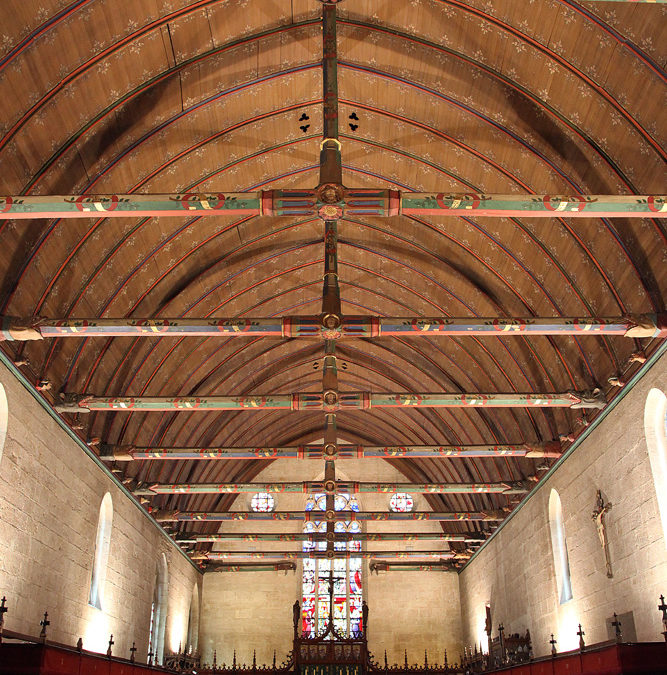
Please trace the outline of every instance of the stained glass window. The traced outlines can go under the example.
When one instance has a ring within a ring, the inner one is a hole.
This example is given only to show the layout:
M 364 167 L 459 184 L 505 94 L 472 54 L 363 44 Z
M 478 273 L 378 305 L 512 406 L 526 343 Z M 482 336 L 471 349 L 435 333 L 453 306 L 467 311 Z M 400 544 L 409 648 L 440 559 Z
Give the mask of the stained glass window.
M 349 559 L 303 559 L 302 603 L 302 634 L 306 637 L 314 637 L 324 631 L 328 622 L 330 597 L 329 586 L 330 575 L 333 571 L 333 620 L 335 630 L 340 634 L 359 635 L 362 631 L 362 601 L 361 558 L 350 557 Z M 335 511 L 359 511 L 359 505 L 355 497 L 345 493 L 335 495 Z M 326 494 L 315 494 L 308 496 L 305 511 L 326 511 Z M 334 526 L 336 532 L 361 532 L 360 524 L 356 521 L 337 521 Z M 326 533 L 326 521 L 308 521 L 303 528 L 305 532 Z M 361 542 L 357 541 L 334 542 L 335 550 L 361 551 Z M 303 543 L 303 551 L 326 551 L 326 541 Z
M 273 511 L 275 505 L 275 501 L 273 497 L 270 493 L 255 493 L 251 499 L 251 509 L 256 512 L 269 512 Z
M 394 493 L 390 499 L 390 510 L 394 512 L 411 512 L 414 506 L 414 501 L 411 495 L 407 493 Z

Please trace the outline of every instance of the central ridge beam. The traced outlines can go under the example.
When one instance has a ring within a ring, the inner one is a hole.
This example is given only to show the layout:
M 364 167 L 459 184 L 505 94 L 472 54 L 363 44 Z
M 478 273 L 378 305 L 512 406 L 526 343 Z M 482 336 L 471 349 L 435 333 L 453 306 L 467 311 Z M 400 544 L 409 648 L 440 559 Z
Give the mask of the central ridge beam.
M 301 559 L 313 559 L 334 558 L 338 559 L 355 558 L 363 558 L 367 559 L 374 558 L 437 558 L 445 560 L 467 560 L 470 556 L 469 554 L 446 551 L 434 551 L 430 550 L 420 551 L 348 551 L 344 550 L 328 551 L 321 551 L 312 550 L 308 551 L 283 551 L 259 552 L 227 551 L 197 552 L 190 555 L 191 559 L 197 561 L 211 561 L 235 559 L 244 560 L 267 559 L 292 560 Z
M 462 394 L 442 393 L 403 393 L 337 392 L 236 396 L 166 397 L 102 397 L 74 394 L 63 394 L 61 401 L 54 406 L 56 411 L 62 413 L 78 413 L 94 411 L 117 412 L 150 411 L 176 411 L 189 412 L 219 410 L 252 410 L 323 411 L 327 412 L 379 408 L 435 408 L 491 408 L 506 407 L 569 408 L 576 409 L 589 408 L 602 409 L 607 404 L 604 394 L 598 389 L 584 392 L 546 393 L 466 393 Z
M 543 444 L 444 446 L 435 445 L 397 446 L 367 446 L 342 444 L 331 448 L 329 444 L 276 447 L 254 447 L 189 448 L 167 447 L 139 447 L 130 445 L 113 447 L 103 446 L 99 459 L 106 461 L 169 460 L 183 460 L 206 461 L 246 459 L 269 460 L 283 458 L 310 460 L 334 459 L 339 460 L 373 458 L 428 458 L 445 457 L 454 459 L 458 458 L 509 457 L 544 458 L 559 458 L 563 452 L 559 440 Z
M 323 542 L 328 540 L 327 533 L 305 533 L 289 534 L 267 533 L 218 533 L 216 534 L 200 535 L 184 538 L 177 537 L 175 541 L 180 544 L 197 543 L 210 543 L 222 541 L 289 541 L 312 542 Z M 400 541 L 429 540 L 471 543 L 481 543 L 485 541 L 484 537 L 465 535 L 466 534 L 430 533 L 384 533 L 380 534 L 372 533 L 338 533 L 334 534 L 334 541 L 344 542 L 355 541 Z
M 337 72 L 338 64 L 337 41 L 336 8 L 335 4 L 328 4 L 323 7 L 322 21 L 323 81 L 323 140 L 321 145 L 320 166 L 320 188 L 327 185 L 342 186 L 342 166 L 339 137 L 338 122 L 338 76 Z
M 325 493 L 333 495 L 337 493 L 383 493 L 410 492 L 440 494 L 454 494 L 465 493 L 478 494 L 485 493 L 508 494 L 525 494 L 532 489 L 533 483 L 529 480 L 494 483 L 383 483 L 348 481 L 326 481 L 302 481 L 263 483 L 200 483 L 178 484 L 154 484 L 134 490 L 134 495 L 149 496 L 160 494 L 210 494 L 223 493 L 232 494 L 265 492 L 270 493 Z
M 317 189 L 260 191 L 240 193 L 226 192 L 158 194 L 58 195 L 44 196 L 16 195 L 0 197 L 0 220 L 55 218 L 59 219 L 130 217 L 248 215 L 322 217 L 368 216 L 385 217 L 400 215 L 417 216 L 429 215 L 442 216 L 572 218 L 622 217 L 627 218 L 667 218 L 667 195 L 522 195 L 455 193 L 444 192 L 416 193 L 364 188 L 343 188 L 341 183 L 340 144 L 332 120 L 337 120 L 337 97 L 330 96 L 325 102 L 325 136 L 322 142 L 320 184 Z M 325 96 L 333 89 L 330 85 Z
M 503 521 L 507 514 L 501 510 L 492 510 L 476 512 L 410 512 L 406 513 L 380 512 L 335 511 L 331 513 L 307 511 L 281 512 L 203 512 L 168 510 L 150 510 L 151 515 L 158 523 L 175 522 L 225 522 L 248 521 L 286 521 L 319 522 L 323 520 L 368 522 L 375 521 L 427 521 L 450 522 L 474 521 L 491 522 Z
M 500 337 L 544 335 L 603 336 L 622 336 L 632 338 L 667 337 L 667 313 L 630 315 L 622 317 L 495 317 L 477 318 L 423 317 L 383 318 L 372 316 L 341 316 L 337 266 L 337 247 L 335 222 L 326 221 L 325 248 L 325 267 L 322 314 L 318 316 L 300 316 L 276 318 L 212 318 L 190 319 L 168 318 L 120 318 L 116 319 L 94 318 L 48 319 L 40 317 L 23 318 L 8 316 L 0 317 L 0 341 L 28 341 L 48 338 L 89 337 L 166 337 L 199 336 L 228 338 L 233 337 L 273 337 L 334 340 L 391 336 L 410 337 L 487 336 Z

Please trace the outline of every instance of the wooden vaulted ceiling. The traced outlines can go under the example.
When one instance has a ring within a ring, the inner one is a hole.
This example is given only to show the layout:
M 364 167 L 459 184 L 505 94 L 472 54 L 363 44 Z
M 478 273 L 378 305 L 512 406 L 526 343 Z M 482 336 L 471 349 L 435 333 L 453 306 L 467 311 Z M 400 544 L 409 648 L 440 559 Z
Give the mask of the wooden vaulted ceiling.
M 347 0 L 338 5 L 340 123 L 344 185 L 424 191 L 572 194 L 651 194 L 665 191 L 665 10 L 653 4 L 556 0 Z M 7 0 L 0 4 L 1 45 L 0 72 L 0 194 L 165 193 L 315 187 L 322 130 L 321 3 L 309 0 Z M 612 316 L 665 310 L 665 221 L 549 218 L 398 217 L 348 218 L 339 223 L 342 308 L 345 313 L 399 316 Z M 1 221 L 2 315 L 72 317 L 279 316 L 320 312 L 323 260 L 323 225 L 320 220 L 222 216 L 216 217 Z M 5 350 L 52 402 L 59 391 L 108 395 L 268 394 L 321 390 L 322 342 L 309 340 L 197 338 L 83 339 L 4 344 Z M 344 342 L 338 346 L 340 390 L 554 392 L 600 388 L 614 396 L 609 377 L 627 378 L 631 353 L 655 349 L 655 339 L 558 337 L 383 339 Z M 541 443 L 580 432 L 586 411 L 510 409 L 478 410 L 391 409 L 340 413 L 337 420 L 341 439 L 355 444 Z M 322 437 L 322 412 L 97 413 L 66 417 L 86 442 L 99 437 L 106 445 L 249 446 L 302 444 Z M 440 458 L 397 462 L 410 480 L 499 482 L 534 476 L 541 461 L 511 458 L 454 460 Z M 125 476 L 146 483 L 218 482 L 251 480 L 264 465 L 253 461 L 135 461 L 122 466 Z M 508 507 L 509 497 L 492 495 L 446 495 L 428 497 L 441 511 Z M 154 497 L 153 507 L 224 510 L 234 501 L 231 495 Z

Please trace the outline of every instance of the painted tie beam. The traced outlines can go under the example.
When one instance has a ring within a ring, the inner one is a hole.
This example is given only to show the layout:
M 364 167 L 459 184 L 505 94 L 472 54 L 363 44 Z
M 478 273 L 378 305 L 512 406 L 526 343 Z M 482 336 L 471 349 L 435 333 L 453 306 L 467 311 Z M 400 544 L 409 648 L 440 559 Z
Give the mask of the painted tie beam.
M 335 183 L 324 183 L 318 189 L 160 194 L 96 194 L 39 196 L 25 195 L 0 196 L 0 219 L 132 217 L 249 215 L 256 216 L 315 217 L 327 220 L 337 220 L 346 216 L 449 215 L 466 215 L 500 217 L 526 216 L 531 217 L 667 217 L 667 195 L 520 195 L 437 192 L 429 193 L 414 193 L 391 190 L 343 188 Z
M 272 564 L 271 563 L 257 564 L 240 564 L 236 565 L 226 564 L 216 565 L 214 572 L 255 572 L 278 571 L 296 571 L 296 564 L 292 562 L 284 562 Z
M 379 558 L 434 558 L 446 560 L 467 560 L 470 555 L 444 551 L 427 550 L 423 551 L 351 551 L 347 550 L 325 551 L 313 550 L 307 551 L 270 551 L 265 552 L 249 551 L 226 551 L 196 552 L 191 554 L 191 559 L 197 561 L 212 561 L 236 559 L 241 560 L 254 560 L 265 559 L 286 560 L 335 558 L 339 559 L 354 558 L 362 558 L 366 559 Z
M 561 456 L 562 448 L 559 440 L 543 444 L 446 446 L 431 445 L 413 446 L 371 446 L 327 444 L 278 447 L 212 448 L 141 447 L 132 446 L 103 447 L 99 459 L 107 461 L 162 460 L 182 460 L 205 461 L 247 459 L 268 460 L 285 458 L 315 460 L 336 460 L 374 458 L 429 458 L 442 457 L 453 458 L 514 457 L 539 458 L 557 458 Z
M 486 336 L 501 337 L 539 335 L 585 335 L 620 336 L 632 338 L 655 337 L 667 338 L 667 312 L 619 317 L 465 317 L 461 318 L 439 317 L 403 317 L 383 318 L 372 316 L 339 316 L 330 314 L 272 318 L 201 318 L 193 319 L 171 318 L 84 318 L 50 319 L 39 317 L 24 318 L 5 316 L 0 318 L 0 341 L 28 341 L 52 338 L 87 337 L 275 337 L 338 340 L 387 336 L 410 337 Z
M 154 484 L 134 490 L 136 496 L 152 496 L 160 494 L 214 494 L 269 493 L 273 494 L 284 493 L 325 493 L 329 494 L 344 493 L 352 494 L 375 493 L 389 493 L 412 492 L 438 494 L 454 494 L 465 493 L 478 494 L 485 493 L 508 494 L 524 494 L 530 491 L 533 485 L 529 480 L 494 483 L 383 483 L 348 481 L 302 481 L 263 483 L 208 483 L 176 484 Z
M 265 541 L 289 541 L 312 542 L 323 542 L 328 540 L 328 535 L 323 532 L 320 533 L 293 533 L 289 534 L 269 533 L 220 533 L 196 536 L 185 538 L 176 538 L 176 543 L 183 544 L 213 543 L 223 541 L 244 541 L 248 542 Z M 462 534 L 432 533 L 358 533 L 335 533 L 333 540 L 338 542 L 359 541 L 404 541 L 427 540 L 473 543 L 482 543 L 486 539 Z
M 178 522 L 220 522 L 257 521 L 296 521 L 305 522 L 342 521 L 376 522 L 389 521 L 425 521 L 454 522 L 471 521 L 494 522 L 502 521 L 508 514 L 501 510 L 492 510 L 477 512 L 414 512 L 400 513 L 396 512 L 314 511 L 279 512 L 203 512 L 168 510 L 150 510 L 151 514 L 157 523 Z
M 401 563 L 382 562 L 376 561 L 370 563 L 369 568 L 371 572 L 375 572 L 408 571 L 428 572 L 430 571 L 451 572 L 453 568 L 450 564 L 442 564 L 420 565 Z
M 82 413 L 94 411 L 117 412 L 150 411 L 175 411 L 196 412 L 235 410 L 256 410 L 319 411 L 329 412 L 360 409 L 421 407 L 426 408 L 487 408 L 510 407 L 565 408 L 579 409 L 588 408 L 602 409 L 607 404 L 603 392 L 596 390 L 584 392 L 547 393 L 466 393 L 462 394 L 442 393 L 401 393 L 335 392 L 237 396 L 165 397 L 100 397 L 76 394 L 63 394 L 60 402 L 54 405 L 56 411 L 62 413 Z

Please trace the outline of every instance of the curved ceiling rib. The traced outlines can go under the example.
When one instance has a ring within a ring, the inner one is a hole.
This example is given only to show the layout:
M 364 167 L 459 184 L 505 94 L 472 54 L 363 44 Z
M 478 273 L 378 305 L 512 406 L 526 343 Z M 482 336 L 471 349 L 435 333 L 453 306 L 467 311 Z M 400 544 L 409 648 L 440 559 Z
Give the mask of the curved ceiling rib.
M 459 0 L 425 0 L 403 3 L 338 2 L 337 93 L 342 182 L 347 187 L 397 189 L 410 192 L 652 194 L 664 190 L 665 130 L 659 95 L 666 81 L 659 23 L 648 20 L 656 8 L 638 2 L 609 11 L 567 0 L 540 0 L 540 13 L 518 0 L 504 0 L 481 7 Z M 128 0 L 125 17 L 110 16 L 106 0 L 76 0 L 18 26 L 0 62 L 0 93 L 8 104 L 0 121 L 0 194 L 203 192 L 207 190 L 311 189 L 316 182 L 325 108 L 321 81 L 333 64 L 320 40 L 324 2 L 298 0 L 267 15 L 260 0 L 182 0 L 180 8 L 152 14 L 141 1 Z M 107 396 L 191 396 L 321 392 L 326 380 L 322 346 L 336 344 L 336 392 L 554 392 L 602 387 L 609 399 L 660 340 L 584 334 L 493 337 L 383 337 L 342 342 L 221 337 L 123 337 L 2 343 L 10 358 L 28 362 L 26 372 L 53 403 L 60 391 Z M 473 212 L 449 215 L 340 216 L 337 222 L 336 265 L 342 313 L 366 316 L 513 317 L 631 316 L 664 311 L 666 233 L 662 218 L 572 220 L 565 211 L 541 222 L 526 216 L 482 219 Z M 0 258 L 6 271 L 0 292 L 3 314 L 61 317 L 276 317 L 319 314 L 322 302 L 323 226 L 319 218 L 227 215 L 205 218 L 191 217 L 0 222 Z M 338 439 L 354 444 L 445 444 L 568 442 L 590 421 L 591 412 L 567 409 L 382 408 L 338 412 Z M 108 412 L 66 417 L 84 439 L 108 445 L 268 446 L 322 443 L 322 412 Z M 531 478 L 554 460 L 513 457 L 386 459 L 411 483 L 494 483 Z M 269 464 L 251 459 L 206 461 L 144 459 L 115 466 L 129 485 L 250 482 Z M 511 510 L 521 496 L 496 494 L 426 495 L 432 509 L 453 511 Z M 232 509 L 236 495 L 151 496 L 152 507 L 208 511 Z M 442 523 L 450 531 L 490 532 L 490 522 Z M 177 527 L 189 533 L 215 531 L 215 523 L 181 522 Z M 581 50 L 582 41 L 596 42 L 598 50 Z M 32 87 L 16 87 L 30 73 Z

